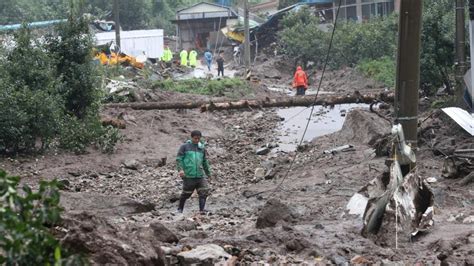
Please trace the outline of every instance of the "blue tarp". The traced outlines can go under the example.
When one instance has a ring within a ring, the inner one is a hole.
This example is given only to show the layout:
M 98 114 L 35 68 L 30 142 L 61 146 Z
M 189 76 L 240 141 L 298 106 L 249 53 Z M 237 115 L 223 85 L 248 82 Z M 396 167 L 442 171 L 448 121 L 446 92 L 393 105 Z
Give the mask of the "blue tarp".
M 29 28 L 47 27 L 48 26 L 64 22 L 68 21 L 65 19 L 61 20 L 56 20 L 44 21 L 28 23 L 27 26 Z M 14 24 L 12 25 L 0 25 L 0 31 L 17 30 L 21 28 L 22 26 L 22 24 Z

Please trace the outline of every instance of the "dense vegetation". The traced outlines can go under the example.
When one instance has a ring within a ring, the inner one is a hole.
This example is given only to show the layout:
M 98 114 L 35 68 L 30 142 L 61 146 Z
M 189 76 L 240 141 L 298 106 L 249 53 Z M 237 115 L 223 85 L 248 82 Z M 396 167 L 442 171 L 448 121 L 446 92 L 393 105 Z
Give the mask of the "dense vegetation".
M 338 23 L 329 64 L 336 69 L 343 66 L 356 66 L 364 73 L 381 81 L 390 87 L 394 87 L 396 50 L 398 27 L 398 18 L 396 14 L 389 17 L 377 18 L 365 23 L 358 23 L 350 21 Z M 429 93 L 443 85 L 450 88 L 454 73 L 454 43 L 455 29 L 454 2 L 447 0 L 424 0 L 423 15 L 421 65 L 421 86 Z M 303 63 L 312 61 L 320 66 L 326 55 L 331 32 L 323 31 L 319 26 L 319 18 L 312 15 L 310 10 L 303 9 L 297 13 L 291 14 L 284 18 L 280 35 L 284 53 Z
M 88 31 L 88 23 L 80 16 L 71 16 L 68 21 L 57 28 L 55 35 L 50 35 L 40 40 L 33 38 L 31 33 L 28 29 L 24 28 L 14 34 L 14 45 L 7 50 L 1 51 L 0 72 L 0 153 L 36 152 L 45 150 L 53 146 L 64 148 L 78 152 L 82 152 L 91 144 L 95 144 L 104 151 L 112 151 L 115 143 L 118 139 L 118 131 L 109 127 L 102 127 L 99 118 L 98 107 L 100 96 L 97 81 L 97 71 L 91 60 L 92 43 Z

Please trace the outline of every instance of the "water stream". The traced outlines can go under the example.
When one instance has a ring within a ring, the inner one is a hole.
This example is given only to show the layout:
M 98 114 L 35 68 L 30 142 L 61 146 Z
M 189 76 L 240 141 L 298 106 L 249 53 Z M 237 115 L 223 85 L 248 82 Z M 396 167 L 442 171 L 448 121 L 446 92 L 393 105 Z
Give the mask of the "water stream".
M 311 107 L 291 107 L 289 108 L 282 108 L 277 111 L 278 115 L 284 119 L 280 124 L 278 128 L 277 133 L 279 147 L 274 150 L 287 152 L 294 151 L 302 138 L 311 111 Z M 339 131 L 342 127 L 346 117 L 346 115 L 351 109 L 358 108 L 369 108 L 369 104 L 341 104 L 332 108 L 320 106 L 315 106 L 307 131 L 304 137 L 304 141 L 310 141 L 317 137 L 325 135 Z

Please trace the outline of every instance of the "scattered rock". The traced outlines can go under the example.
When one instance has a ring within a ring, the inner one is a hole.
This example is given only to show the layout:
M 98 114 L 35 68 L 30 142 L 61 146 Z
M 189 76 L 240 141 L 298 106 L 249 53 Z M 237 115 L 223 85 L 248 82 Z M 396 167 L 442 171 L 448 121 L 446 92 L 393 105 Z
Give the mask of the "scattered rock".
M 165 255 L 172 255 L 176 256 L 178 253 L 182 252 L 182 246 L 178 245 L 178 246 L 169 247 L 163 246 L 161 246 L 161 248 Z
M 167 161 L 167 157 L 162 157 L 164 158 L 161 158 L 157 165 L 157 167 L 161 167 L 165 166 Z
M 208 234 L 202 231 L 196 230 L 195 231 L 191 231 L 189 234 L 189 236 L 195 239 L 204 239 L 208 238 Z
M 365 258 L 359 255 L 354 256 L 351 260 L 351 263 L 354 264 L 371 264 L 371 262 Z
M 464 219 L 463 218 L 463 223 L 466 224 L 473 224 L 474 222 L 474 215 L 470 215 L 472 216 L 469 216 Z
M 209 244 L 205 245 L 201 245 L 189 251 L 182 252 L 178 253 L 178 259 L 182 265 L 198 264 L 207 265 L 213 265 L 224 260 L 231 258 L 231 255 L 226 252 L 223 248 L 217 245 L 213 244 Z
M 271 149 L 278 147 L 279 147 L 279 144 L 277 143 L 267 143 L 266 147 L 270 148 Z
M 288 206 L 276 199 L 270 199 L 265 204 L 257 219 L 256 227 L 260 229 L 267 227 L 273 227 L 280 221 L 285 221 L 290 222 L 295 216 Z
M 138 170 L 139 164 L 139 162 L 137 160 L 133 159 L 129 160 L 127 160 L 123 162 L 124 167 L 128 169 L 134 170 Z
M 259 149 L 256 151 L 257 156 L 258 155 L 265 155 L 269 153 L 270 152 L 270 148 L 266 147 L 264 147 Z
M 233 256 L 239 256 L 240 252 L 241 254 L 241 249 L 233 246 L 231 245 L 225 245 L 224 248 L 225 251 Z
M 265 174 L 264 178 L 267 180 L 272 179 L 276 176 L 277 172 L 277 170 L 275 169 L 272 169 L 268 170 Z
M 187 220 L 180 221 L 175 223 L 176 230 L 177 229 L 181 231 L 186 231 L 184 232 L 195 230 L 197 229 L 197 224 L 194 220 L 186 219 Z
M 152 229 L 157 240 L 167 243 L 177 243 L 179 240 L 177 236 L 162 224 L 158 222 L 150 224 L 150 228 Z
M 324 226 L 323 225 L 318 223 L 319 224 L 317 224 L 313 227 L 316 229 L 320 229 L 320 230 L 324 229 Z
M 331 262 L 337 265 L 349 265 L 348 261 L 342 256 L 338 255 L 332 255 L 330 258 Z
M 81 176 L 81 173 L 78 171 L 69 171 L 68 174 L 70 174 L 72 176 L 77 177 Z
M 261 178 L 265 177 L 265 169 L 261 168 L 257 168 L 256 170 L 255 168 L 255 172 L 254 177 L 257 178 Z
M 293 238 L 285 244 L 285 248 L 289 251 L 294 251 L 299 252 L 303 250 L 309 246 L 310 244 L 307 240 L 300 238 Z

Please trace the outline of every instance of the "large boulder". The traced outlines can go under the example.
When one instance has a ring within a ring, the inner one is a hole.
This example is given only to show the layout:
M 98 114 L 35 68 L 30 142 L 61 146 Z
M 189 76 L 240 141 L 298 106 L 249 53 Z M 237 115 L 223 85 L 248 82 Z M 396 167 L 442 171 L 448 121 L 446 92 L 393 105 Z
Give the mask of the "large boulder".
M 271 199 L 266 202 L 257 219 L 256 226 L 258 229 L 269 227 L 274 227 L 279 221 L 283 221 L 290 222 L 295 218 L 296 218 L 296 214 L 286 205 L 281 202 L 277 199 Z
M 178 257 L 180 264 L 185 265 L 197 264 L 200 265 L 213 265 L 231 258 L 231 255 L 226 252 L 223 248 L 217 245 L 213 244 L 208 244 L 206 245 L 202 245 L 195 248 L 189 251 L 178 253 Z
M 157 240 L 167 243 L 177 243 L 179 240 L 177 236 L 175 234 L 162 224 L 158 222 L 157 222 L 150 224 L 150 228 L 152 229 Z
M 337 134 L 337 138 L 348 143 L 361 143 L 370 145 L 374 145 L 377 141 L 390 133 L 391 127 L 390 122 L 384 119 L 376 114 L 366 110 L 359 109 L 355 109 L 349 112 L 341 130 Z

